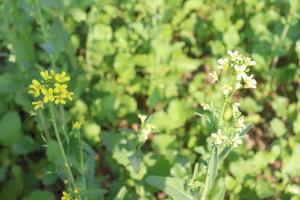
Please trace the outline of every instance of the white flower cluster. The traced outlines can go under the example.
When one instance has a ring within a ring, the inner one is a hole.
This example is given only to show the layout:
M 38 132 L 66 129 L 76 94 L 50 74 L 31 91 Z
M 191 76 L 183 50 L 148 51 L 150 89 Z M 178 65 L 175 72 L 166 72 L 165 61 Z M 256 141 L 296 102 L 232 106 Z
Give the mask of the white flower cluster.
M 219 81 L 219 77 L 222 73 L 227 74 L 235 74 L 233 75 L 235 76 L 230 78 L 230 82 L 222 84 L 221 86 L 222 92 L 223 90 L 224 95 L 228 95 L 235 90 L 237 90 L 241 88 L 256 88 L 257 83 L 255 79 L 253 74 L 247 75 L 249 74 L 246 73 L 250 71 L 250 67 L 254 66 L 257 63 L 249 57 L 245 56 L 241 54 L 237 51 L 229 51 L 227 52 L 229 56 L 228 58 L 222 58 L 217 60 L 218 63 L 217 70 L 210 73 L 211 78 L 213 83 Z
M 239 133 L 237 133 L 233 136 L 232 137 L 228 137 L 220 130 L 222 129 L 218 129 L 217 132 L 218 133 L 212 133 L 211 136 L 213 138 L 213 142 L 214 144 L 219 146 L 220 145 L 231 145 L 235 148 L 237 148 L 241 143 L 242 145 L 242 138 Z
M 155 130 L 155 126 L 152 124 L 148 122 L 147 121 L 147 117 L 148 116 L 144 115 L 139 114 L 138 116 L 141 122 L 140 135 L 140 140 L 141 142 L 145 142 L 148 138 L 149 136 L 153 131 L 154 128 Z

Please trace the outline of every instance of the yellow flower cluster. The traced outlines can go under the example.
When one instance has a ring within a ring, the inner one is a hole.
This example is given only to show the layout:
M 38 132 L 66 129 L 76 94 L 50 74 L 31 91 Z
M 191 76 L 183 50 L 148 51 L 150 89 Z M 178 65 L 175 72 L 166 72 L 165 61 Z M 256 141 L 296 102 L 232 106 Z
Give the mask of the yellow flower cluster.
M 61 200 L 71 200 L 71 198 L 69 194 L 67 192 L 63 191 L 63 197 L 62 195 Z
M 35 110 L 37 110 L 41 108 L 44 108 L 44 105 L 50 102 L 54 102 L 56 104 L 65 104 L 67 100 L 72 100 L 73 93 L 69 91 L 68 90 L 68 85 L 65 83 L 70 80 L 70 76 L 67 75 L 66 72 L 58 73 L 53 72 L 55 71 L 50 71 L 45 70 L 40 73 L 41 79 L 40 81 L 39 81 L 35 79 L 32 80 L 32 84 L 29 85 L 29 89 L 28 93 L 32 95 L 36 98 L 38 98 L 39 99 L 31 103 L 33 105 Z

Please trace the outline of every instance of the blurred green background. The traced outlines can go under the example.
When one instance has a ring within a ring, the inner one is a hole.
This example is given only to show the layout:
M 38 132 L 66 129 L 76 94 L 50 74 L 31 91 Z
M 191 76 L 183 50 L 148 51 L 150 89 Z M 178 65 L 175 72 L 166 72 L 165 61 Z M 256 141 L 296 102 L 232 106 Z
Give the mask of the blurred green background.
M 219 169 L 219 176 L 224 177 L 227 187 L 226 199 L 300 199 L 300 91 L 299 87 L 300 75 L 300 1 L 294 0 L 154 0 L 1 0 L 0 5 L 0 175 L 0 200 L 7 200 L 46 200 L 59 199 L 64 186 L 55 173 L 53 161 L 53 150 L 46 148 L 40 134 L 40 124 L 28 115 L 32 109 L 30 97 L 26 93 L 31 80 L 43 69 L 51 69 L 51 56 L 55 61 L 54 65 L 56 70 L 64 70 L 71 74 L 71 88 L 75 94 L 75 100 L 66 106 L 69 123 L 76 119 L 84 121 L 83 132 L 86 139 L 93 147 L 97 154 L 96 173 L 99 187 L 107 190 L 106 199 L 112 199 L 123 185 L 128 189 L 125 199 L 167 199 L 167 196 L 145 183 L 144 178 L 149 175 L 184 177 L 190 176 L 195 162 L 202 162 L 209 157 L 206 139 L 211 133 L 205 121 L 194 114 L 200 107 L 200 102 L 208 103 L 220 101 L 220 95 L 210 83 L 208 74 L 216 65 L 217 58 L 224 56 L 228 50 L 236 49 L 251 56 L 257 63 L 253 70 L 258 82 L 258 89 L 254 91 L 241 92 L 236 98 L 240 100 L 242 112 L 247 115 L 246 121 L 254 125 L 246 142 L 233 152 Z M 122 141 L 130 139 L 125 132 L 137 127 L 139 113 L 148 114 L 158 130 L 142 148 L 143 160 L 139 174 L 133 173 L 132 168 L 123 157 L 131 153 L 129 149 L 116 148 Z

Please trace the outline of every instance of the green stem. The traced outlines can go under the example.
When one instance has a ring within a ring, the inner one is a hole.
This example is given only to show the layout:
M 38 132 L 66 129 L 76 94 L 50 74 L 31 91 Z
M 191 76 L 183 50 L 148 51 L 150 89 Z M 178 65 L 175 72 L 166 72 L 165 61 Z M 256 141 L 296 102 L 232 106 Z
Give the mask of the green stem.
M 83 190 L 86 190 L 86 179 L 85 172 L 84 163 L 83 148 L 83 142 L 81 138 L 80 134 L 79 132 L 79 136 L 78 139 L 79 137 L 80 153 L 80 167 L 82 178 L 82 184 Z
M 46 139 L 49 140 L 51 138 L 49 132 L 47 128 L 46 123 L 43 112 L 41 111 L 39 111 L 38 114 L 38 116 L 40 119 L 42 127 L 43 130 L 46 135 Z
M 58 129 L 54 107 L 51 103 L 50 105 L 50 114 L 52 119 L 52 123 L 54 130 L 57 141 L 59 146 L 60 152 L 64 162 L 64 166 L 66 167 L 69 179 L 70 180 L 73 187 L 74 188 L 76 188 L 75 180 L 71 170 L 69 161 L 68 160 L 65 152 L 63 146 L 60 135 Z

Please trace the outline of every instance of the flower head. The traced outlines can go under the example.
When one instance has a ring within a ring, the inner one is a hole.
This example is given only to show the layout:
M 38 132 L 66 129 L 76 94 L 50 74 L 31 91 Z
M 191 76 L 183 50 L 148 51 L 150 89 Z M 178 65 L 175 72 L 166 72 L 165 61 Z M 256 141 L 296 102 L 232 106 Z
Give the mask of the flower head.
M 221 89 L 222 90 L 224 95 L 228 95 L 232 90 L 233 88 L 228 84 L 226 84 L 222 86 Z
M 234 50 L 236 51 L 232 51 L 230 50 L 227 52 L 230 57 L 232 61 L 241 60 L 241 56 L 238 51 Z
M 219 145 L 226 143 L 227 139 L 227 138 L 222 132 L 219 128 L 217 131 L 217 133 L 212 133 L 211 136 L 214 140 L 214 144 Z
M 246 76 L 245 69 L 246 71 L 246 66 L 244 65 L 235 65 L 234 68 L 237 74 L 237 80 L 241 80 L 243 76 L 244 78 Z
M 46 70 L 41 72 L 40 71 L 40 76 L 46 81 L 50 80 L 51 78 L 52 80 L 52 77 L 50 73 L 48 73 L 50 72 Z
M 44 108 L 44 102 L 40 100 L 33 102 L 32 103 L 33 107 L 34 105 L 34 110 L 37 110 L 41 108 Z
M 75 121 L 73 124 L 73 129 L 75 129 L 79 130 L 81 128 L 82 124 L 80 121 Z
M 40 94 L 40 93 L 42 86 L 40 82 L 35 79 L 34 80 L 33 78 L 32 83 L 33 84 L 29 85 L 29 89 L 28 93 L 34 95 L 34 97 L 38 97 Z
M 63 197 L 62 195 L 61 200 L 71 200 L 71 197 L 67 192 L 63 191 Z
M 242 140 L 239 134 L 236 134 L 232 139 L 232 143 L 234 148 L 237 148 L 241 143 L 242 145 Z
M 70 76 L 67 75 L 66 72 L 63 71 L 63 72 L 59 74 L 60 73 L 56 74 L 55 75 L 55 79 L 58 83 L 62 83 L 66 82 L 70 80 Z
M 48 71 L 46 70 L 39 73 L 41 77 L 39 81 L 35 79 L 32 80 L 32 84 L 29 85 L 29 89 L 28 93 L 33 95 L 33 97 L 38 98 L 31 104 L 33 105 L 35 110 L 42 108 L 44 108 L 44 105 L 49 104 L 47 103 L 53 102 L 56 104 L 65 104 L 68 100 L 72 100 L 73 93 L 69 91 L 68 90 L 68 86 L 65 82 L 69 81 L 70 77 L 65 73 L 67 72 L 57 73 L 53 72 L 55 71 Z
M 239 111 L 239 108 L 240 104 L 238 103 L 234 103 L 232 106 L 233 111 L 236 113 L 240 112 Z
M 219 81 L 217 80 L 219 79 L 217 74 L 216 71 L 214 71 L 211 73 L 208 74 L 210 75 L 212 79 L 212 83 Z
M 217 69 L 221 70 L 222 69 L 227 68 L 229 64 L 229 59 L 227 58 L 223 58 L 225 59 L 218 59 L 217 62 L 218 64 Z
M 255 76 L 252 74 L 249 76 L 245 76 L 244 79 L 244 83 L 245 83 L 244 87 L 247 88 L 256 88 L 257 81 L 256 83 L 256 81 L 253 77 Z

